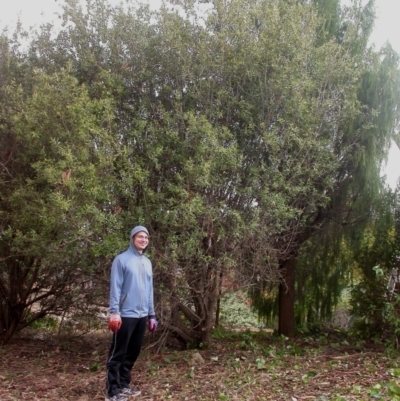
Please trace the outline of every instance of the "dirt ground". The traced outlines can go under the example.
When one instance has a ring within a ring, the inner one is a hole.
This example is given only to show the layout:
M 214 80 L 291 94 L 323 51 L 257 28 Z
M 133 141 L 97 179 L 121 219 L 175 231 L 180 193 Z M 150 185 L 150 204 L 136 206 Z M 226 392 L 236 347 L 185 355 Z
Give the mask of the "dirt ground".
M 154 344 L 146 336 L 143 350 L 133 371 L 134 385 L 142 390 L 142 394 L 138 399 L 151 401 L 172 400 L 184 401 L 189 400 L 205 401 L 212 400 L 284 400 L 294 401 L 305 400 L 338 401 L 379 399 L 384 400 L 400 400 L 399 357 L 396 353 L 389 354 L 377 346 L 359 347 L 337 338 L 328 338 L 322 342 L 318 339 L 303 339 L 291 342 L 274 339 L 270 336 L 247 332 L 214 339 L 207 349 L 196 351 L 191 350 L 183 351 L 167 347 L 156 353 Z M 104 400 L 105 365 L 111 336 L 108 332 L 99 332 L 76 337 L 60 338 L 50 333 L 37 333 L 18 337 L 0 349 L 0 401 L 55 401 L 74 400 L 81 401 Z

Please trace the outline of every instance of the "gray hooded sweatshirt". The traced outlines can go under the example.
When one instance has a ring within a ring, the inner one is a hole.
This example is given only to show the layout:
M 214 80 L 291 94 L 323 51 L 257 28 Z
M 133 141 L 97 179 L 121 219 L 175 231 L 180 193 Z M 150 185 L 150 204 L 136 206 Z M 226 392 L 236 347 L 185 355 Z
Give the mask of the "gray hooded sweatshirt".
M 145 256 L 137 251 L 132 242 L 132 237 L 139 232 L 143 231 L 148 235 L 148 230 L 142 226 L 136 226 L 131 232 L 129 248 L 124 252 L 116 256 L 112 264 L 110 283 L 110 294 L 109 313 L 118 313 L 123 317 L 139 318 L 146 317 L 155 318 L 153 295 L 153 284 L 152 265 L 150 260 Z

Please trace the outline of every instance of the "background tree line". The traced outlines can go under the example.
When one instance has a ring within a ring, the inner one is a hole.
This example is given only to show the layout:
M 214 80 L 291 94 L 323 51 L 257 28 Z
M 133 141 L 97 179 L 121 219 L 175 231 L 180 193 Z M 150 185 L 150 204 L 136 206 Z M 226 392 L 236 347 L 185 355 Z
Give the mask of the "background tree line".
M 299 323 L 312 322 L 330 313 L 339 299 L 343 277 L 352 272 L 350 258 L 343 264 L 329 257 L 337 245 L 350 247 L 356 230 L 361 239 L 364 228 L 378 220 L 376 202 L 386 195 L 380 179 L 380 168 L 392 139 L 398 134 L 399 86 L 398 55 L 388 46 L 377 52 L 366 45 L 373 22 L 373 3 L 341 9 L 337 1 L 214 1 L 204 4 L 177 1 L 154 12 L 144 5 L 111 6 L 104 0 L 88 0 L 84 3 L 64 1 L 61 29 L 46 24 L 36 31 L 2 32 L 0 47 L 0 338 L 6 343 L 16 332 L 48 314 L 90 314 L 107 305 L 109 268 L 112 257 L 128 246 L 130 228 L 138 223 L 148 226 L 151 236 L 150 255 L 154 265 L 157 312 L 164 328 L 185 346 L 207 342 L 218 315 L 218 301 L 225 281 L 235 282 L 250 293 L 261 316 L 268 320 L 277 311 L 280 334 L 294 335 L 296 317 Z M 391 203 L 381 202 L 385 214 Z M 301 272 L 319 283 L 307 282 Z

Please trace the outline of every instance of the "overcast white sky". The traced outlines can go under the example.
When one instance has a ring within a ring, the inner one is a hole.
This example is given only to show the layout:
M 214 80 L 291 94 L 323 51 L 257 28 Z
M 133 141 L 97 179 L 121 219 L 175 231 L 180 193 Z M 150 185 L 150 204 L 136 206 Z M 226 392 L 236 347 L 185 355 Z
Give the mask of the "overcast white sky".
M 13 26 L 18 16 L 25 27 L 36 25 L 43 21 L 51 21 L 55 19 L 55 13 L 60 10 L 60 4 L 63 1 L 51 0 L 0 0 L 0 30 L 6 26 Z M 399 21 L 400 11 L 400 0 L 375 0 L 377 15 L 374 29 L 371 40 L 375 44 L 377 48 L 381 47 L 388 40 L 395 50 L 400 54 L 400 25 Z M 384 173 L 387 177 L 387 183 L 393 188 L 395 188 L 397 180 L 400 176 L 400 150 L 394 143 L 389 153 L 389 158 Z M 107 0 L 112 4 L 119 4 L 122 0 Z M 159 4 L 159 0 L 149 0 L 151 4 Z M 341 0 L 345 4 L 349 4 L 351 0 Z

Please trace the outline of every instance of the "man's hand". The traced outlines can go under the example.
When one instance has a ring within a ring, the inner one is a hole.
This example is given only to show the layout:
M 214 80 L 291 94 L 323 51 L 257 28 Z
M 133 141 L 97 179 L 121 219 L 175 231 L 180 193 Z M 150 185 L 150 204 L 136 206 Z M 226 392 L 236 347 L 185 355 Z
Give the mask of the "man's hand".
M 116 313 L 114 313 L 110 315 L 108 322 L 108 329 L 114 333 L 115 333 L 120 329 L 122 322 L 120 315 Z
M 156 319 L 154 318 L 150 318 L 148 322 L 148 326 L 150 333 L 154 333 L 157 327 L 158 323 Z

